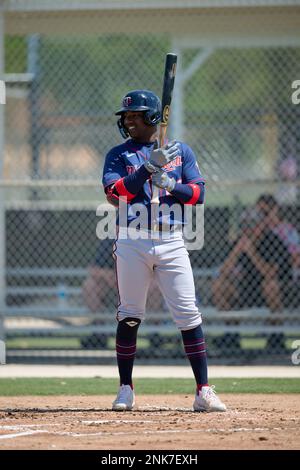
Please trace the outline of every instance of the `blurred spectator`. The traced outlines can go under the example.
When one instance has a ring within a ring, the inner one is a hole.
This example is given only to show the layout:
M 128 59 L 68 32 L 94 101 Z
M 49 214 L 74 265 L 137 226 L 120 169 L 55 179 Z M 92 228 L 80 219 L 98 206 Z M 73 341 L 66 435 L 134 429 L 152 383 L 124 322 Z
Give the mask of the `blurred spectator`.
M 286 246 L 292 258 L 293 271 L 295 278 L 298 269 L 300 268 L 300 236 L 296 228 L 290 223 L 285 221 L 281 217 L 279 204 L 273 196 L 269 194 L 263 194 L 257 199 L 256 206 L 257 210 L 262 213 L 267 217 L 269 227 L 283 242 Z
M 287 240 L 283 241 L 278 234 L 278 221 L 275 217 L 276 213 L 275 204 L 271 203 L 271 197 L 266 195 L 259 198 L 254 209 L 245 211 L 241 219 L 241 235 L 232 248 L 220 269 L 219 275 L 215 280 L 212 287 L 214 304 L 221 310 L 267 305 L 272 312 L 280 312 L 288 295 L 289 284 L 292 278 L 292 256 L 287 245 Z
M 246 211 L 242 215 L 240 223 L 241 233 L 220 269 L 219 276 L 215 280 L 212 287 L 214 304 L 221 310 L 227 310 L 238 308 L 267 306 L 273 312 L 281 312 L 284 306 L 292 306 L 299 296 L 298 287 L 293 278 L 293 273 L 299 265 L 299 255 L 300 249 L 299 234 L 293 225 L 281 220 L 279 206 L 274 197 L 268 194 L 259 196 L 254 208 Z M 285 352 L 285 339 L 283 333 L 273 333 L 268 336 L 266 348 L 272 353 Z M 240 339 L 238 334 L 228 334 L 226 339 L 228 344 L 230 338 L 233 349 L 240 348 Z M 280 320 L 275 320 L 271 323 L 280 325 Z M 219 343 L 225 339 L 221 337 Z
M 84 302 L 92 313 L 97 313 L 109 308 L 114 309 L 116 304 L 116 280 L 114 268 L 114 262 L 112 253 L 113 247 L 113 240 L 109 239 L 101 240 L 98 246 L 94 262 L 88 269 L 88 275 L 82 286 Z
M 113 240 L 109 239 L 100 240 L 96 253 L 95 259 L 88 269 L 88 275 L 82 286 L 83 299 L 87 307 L 92 313 L 99 314 L 110 310 L 114 314 L 117 303 L 117 296 L 116 283 L 113 254 Z M 107 346 L 107 335 L 98 332 L 82 338 L 81 344 L 85 349 L 89 349 Z M 105 320 L 100 317 L 92 321 L 91 325 L 96 325 L 103 324 Z
M 297 156 L 297 144 L 296 139 L 291 137 L 285 144 L 284 147 L 285 147 L 284 154 L 280 159 L 277 164 L 278 182 L 276 197 L 280 204 L 295 204 L 297 200 L 298 196 L 298 190 L 297 181 L 299 173 L 299 164 Z

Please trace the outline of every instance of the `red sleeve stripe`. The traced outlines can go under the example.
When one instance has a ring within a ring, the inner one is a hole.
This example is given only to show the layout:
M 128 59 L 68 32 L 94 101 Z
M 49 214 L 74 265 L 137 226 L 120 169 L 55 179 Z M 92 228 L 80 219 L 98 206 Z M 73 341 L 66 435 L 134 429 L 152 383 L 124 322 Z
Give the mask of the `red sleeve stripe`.
M 193 194 L 190 200 L 189 200 L 184 204 L 192 205 L 196 204 L 196 203 L 199 199 L 201 191 L 201 189 L 199 185 L 195 184 L 188 184 L 192 189 L 193 190 Z
M 129 192 L 126 188 L 124 182 L 124 178 L 121 178 L 116 182 L 114 186 L 120 196 L 126 196 L 126 197 L 128 201 L 132 200 L 135 196 L 135 195 Z
M 106 197 L 108 202 L 116 207 L 118 207 L 119 203 L 119 196 L 116 194 L 114 192 L 113 186 L 109 186 L 111 187 L 106 188 Z

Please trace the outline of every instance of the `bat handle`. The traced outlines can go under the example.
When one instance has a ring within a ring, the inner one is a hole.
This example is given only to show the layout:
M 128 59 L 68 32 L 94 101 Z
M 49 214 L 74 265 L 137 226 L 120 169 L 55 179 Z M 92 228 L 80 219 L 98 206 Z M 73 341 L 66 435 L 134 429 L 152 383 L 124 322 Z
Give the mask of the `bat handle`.
M 165 144 L 166 138 L 167 124 L 165 123 L 161 123 L 160 127 L 159 138 L 159 146 L 161 147 Z M 155 187 L 157 186 L 152 186 L 152 193 L 151 204 L 159 204 L 159 188 Z
M 165 143 L 166 139 L 167 125 L 166 123 L 161 123 L 160 127 L 159 138 L 159 144 L 161 148 Z
M 151 204 L 159 204 L 159 188 L 158 188 L 155 186 L 153 186 L 152 196 L 151 200 Z

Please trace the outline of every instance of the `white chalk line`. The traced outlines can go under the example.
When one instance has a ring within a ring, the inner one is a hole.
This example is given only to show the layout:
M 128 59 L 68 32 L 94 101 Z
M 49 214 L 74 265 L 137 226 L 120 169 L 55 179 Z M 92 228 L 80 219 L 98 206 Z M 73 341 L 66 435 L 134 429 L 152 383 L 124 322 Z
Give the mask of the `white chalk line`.
M 55 423 L 48 423 L 46 424 L 32 424 L 14 425 L 0 425 L 0 429 L 9 430 L 16 430 L 25 429 L 36 427 L 53 426 L 57 426 L 57 424 Z
M 227 428 L 191 429 L 186 430 L 178 429 L 156 430 L 144 430 L 129 432 L 105 432 L 101 431 L 96 433 L 81 433 L 67 434 L 76 437 L 101 436 L 115 436 L 128 435 L 128 436 L 144 434 L 144 435 L 153 434 L 183 434 L 205 433 L 218 434 L 228 434 L 240 432 L 253 432 L 257 433 L 275 431 L 291 431 L 298 430 L 297 426 L 296 428 L 284 428 L 280 427 L 268 428 L 269 427 L 262 428 L 247 428 L 242 427 L 238 428 L 233 428 L 225 429 Z
M 165 419 L 153 420 L 133 420 L 113 419 L 107 419 L 103 420 L 83 420 L 79 423 L 84 424 L 90 426 L 97 425 L 110 424 L 114 425 L 127 424 L 142 424 L 163 425 L 168 424 Z M 195 419 L 185 419 L 184 422 L 185 424 L 194 423 L 195 425 Z M 183 421 L 178 419 L 178 423 L 183 423 L 181 422 Z
M 57 426 L 57 424 L 53 424 L 49 423 L 50 424 L 39 424 L 17 425 L 0 425 L 0 429 L 7 431 L 9 430 L 14 431 L 21 431 L 17 433 L 1 434 L 0 435 L 0 439 L 8 439 L 20 437 L 27 436 L 40 433 L 48 433 L 51 431 L 40 429 L 34 430 L 29 428 L 39 427 L 37 428 L 48 426 L 46 427 L 53 426 Z
M 256 432 L 258 433 L 263 432 L 278 431 L 295 430 L 299 428 L 285 428 L 275 427 L 273 428 L 231 428 L 227 429 L 223 428 L 198 429 L 188 430 L 177 429 L 159 430 L 144 430 L 129 432 L 109 432 L 101 431 L 94 433 L 78 433 L 63 431 L 56 432 L 51 434 L 63 436 L 64 435 L 72 437 L 91 437 L 104 436 L 108 437 L 115 436 L 124 436 L 122 435 L 131 436 L 139 435 L 176 434 L 186 434 L 201 433 L 224 434 L 229 434 L 237 432 Z
M 12 434 L 8 434 L 0 435 L 0 439 L 8 439 L 20 437 L 25 436 L 27 436 L 40 433 L 47 433 L 50 431 L 44 430 L 32 430 L 30 431 L 26 431 L 18 433 Z
M 0 426 L 1 429 L 20 430 L 21 432 L 17 433 L 0 435 L 0 439 L 10 439 L 37 434 L 46 433 L 56 436 L 67 436 L 76 438 L 79 437 L 91 437 L 104 436 L 108 437 L 113 436 L 119 436 L 128 435 L 126 436 L 161 434 L 177 434 L 181 433 L 188 434 L 201 433 L 224 434 L 228 434 L 240 432 L 255 432 L 257 433 L 275 431 L 298 430 L 298 427 L 293 428 L 277 427 L 270 428 L 270 427 L 253 428 L 249 427 L 229 428 L 228 429 L 224 428 L 192 429 L 177 429 L 155 430 L 140 430 L 128 432 L 128 431 L 109 432 L 105 431 L 101 431 L 93 433 L 84 433 L 65 431 L 55 431 L 39 429 L 35 430 L 27 428 L 46 426 L 63 426 L 61 422 L 56 424 L 45 424 L 5 426 Z M 85 422 L 81 424 L 88 424 L 89 420 Z M 127 423 L 132 423 L 129 419 Z M 110 422 L 112 421 L 106 420 L 106 421 Z

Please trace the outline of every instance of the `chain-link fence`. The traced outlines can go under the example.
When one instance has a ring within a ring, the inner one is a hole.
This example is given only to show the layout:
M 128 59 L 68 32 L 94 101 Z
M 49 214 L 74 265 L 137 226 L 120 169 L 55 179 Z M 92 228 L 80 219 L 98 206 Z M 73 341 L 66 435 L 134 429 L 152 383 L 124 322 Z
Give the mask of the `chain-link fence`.
M 165 54 L 173 49 L 174 43 L 157 14 L 156 33 L 88 35 L 5 35 L 5 76 L 6 84 L 4 170 L 1 192 L 5 213 L 6 281 L 4 322 L 8 361 L 110 361 L 114 356 L 114 338 L 117 296 L 112 255 L 112 240 L 100 242 L 96 236 L 96 207 L 105 200 L 101 184 L 101 176 L 105 155 L 111 147 L 121 142 L 114 113 L 119 107 L 123 96 L 131 89 L 146 88 L 161 96 L 162 79 Z M 300 46 L 279 46 L 275 41 L 268 47 L 194 47 L 180 47 L 178 69 L 175 86 L 170 135 L 181 138 L 191 146 L 197 156 L 200 168 L 207 181 L 204 248 L 190 252 L 199 307 L 203 314 L 209 356 L 216 362 L 290 361 L 293 340 L 300 335 L 300 218 L 299 214 L 300 106 L 292 103 L 292 83 L 300 77 Z M 138 358 L 180 360 L 184 355 L 179 336 L 156 285 L 151 285 L 146 320 L 140 331 Z M 189 25 L 183 22 L 181 36 L 189 35 Z M 135 23 L 135 12 L 130 12 L 131 23 Z

